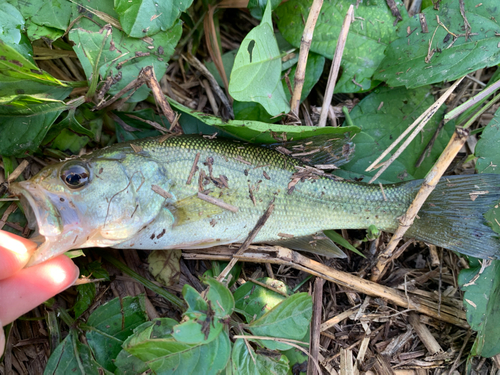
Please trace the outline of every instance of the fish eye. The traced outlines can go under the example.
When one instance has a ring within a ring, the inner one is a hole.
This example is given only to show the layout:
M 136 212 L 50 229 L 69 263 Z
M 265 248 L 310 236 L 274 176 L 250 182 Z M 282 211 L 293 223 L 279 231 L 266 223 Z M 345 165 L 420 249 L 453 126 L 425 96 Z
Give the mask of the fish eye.
M 71 164 L 64 167 L 61 172 L 61 178 L 68 187 L 72 189 L 77 189 L 82 187 L 87 184 L 89 180 L 90 174 L 88 170 L 84 165 L 78 164 Z

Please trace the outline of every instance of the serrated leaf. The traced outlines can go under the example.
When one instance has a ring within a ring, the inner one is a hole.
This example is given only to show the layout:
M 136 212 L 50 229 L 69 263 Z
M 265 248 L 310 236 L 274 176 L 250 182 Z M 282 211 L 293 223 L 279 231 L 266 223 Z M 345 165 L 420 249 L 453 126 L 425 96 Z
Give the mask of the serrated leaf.
M 86 324 L 94 329 L 86 332 L 86 338 L 97 362 L 109 371 L 114 371 L 115 367 L 113 360 L 120 352 L 123 341 L 132 334 L 134 328 L 145 322 L 147 318 L 144 295 L 133 297 L 126 297 L 121 299 L 117 298 L 101 306 L 90 315 Z
M 119 16 L 119 20 L 124 30 L 130 37 L 141 38 L 145 36 L 151 36 L 161 31 L 165 31 L 171 28 L 181 13 L 191 6 L 193 0 L 167 0 L 163 1 L 155 0 L 137 0 L 133 1 L 125 0 L 115 0 L 115 9 Z
M 257 319 L 287 298 L 283 295 L 272 290 L 261 286 L 249 281 L 242 285 L 234 292 L 235 306 L 236 308 L 245 313 L 247 323 Z M 286 284 L 278 280 L 271 279 L 266 277 L 257 279 L 259 281 L 285 293 L 290 295 L 291 291 Z
M 465 13 L 473 34 L 469 38 L 465 38 L 466 30 L 463 17 L 460 12 L 460 2 L 453 0 L 441 1 L 437 12 L 433 7 L 429 7 L 422 11 L 422 15 L 426 20 L 429 32 L 422 34 L 419 18 L 414 17 L 400 24 L 398 30 L 398 39 L 394 40 L 387 48 L 385 57 L 373 78 L 386 81 L 390 86 L 405 86 L 409 88 L 413 88 L 443 81 L 451 81 L 481 68 L 497 65 L 500 61 L 500 51 L 495 30 L 500 30 L 500 10 L 497 0 L 490 0 L 482 1 L 480 5 L 473 2 L 464 2 Z M 456 40 L 444 27 L 438 26 L 437 17 L 448 30 L 456 35 L 460 35 Z M 408 29 L 414 31 L 410 36 L 407 32 Z M 429 48 L 434 51 L 429 56 Z
M 78 335 L 76 331 L 71 331 L 69 335 L 59 344 L 50 357 L 44 370 L 44 374 L 49 375 L 65 375 L 69 373 L 77 375 L 100 375 L 104 370 L 94 359 L 88 346 L 81 343 L 78 339 Z
M 245 140 L 253 143 L 268 144 L 272 144 L 277 142 L 276 136 L 281 137 L 284 135 L 288 140 L 292 139 L 296 141 L 309 138 L 314 136 L 326 134 L 334 136 L 342 135 L 348 133 L 352 136 L 361 130 L 357 126 L 347 127 L 325 127 L 303 126 L 279 125 L 270 124 L 257 121 L 233 120 L 225 122 L 221 119 L 217 117 L 194 111 L 172 100 L 169 100 L 170 104 L 176 109 L 184 113 L 185 115 L 194 117 L 205 124 L 215 127 L 214 133 L 219 129 L 242 140 Z
M 262 374 L 284 375 L 289 373 L 290 368 L 288 360 L 283 354 L 279 359 L 258 354 L 250 347 L 248 347 L 243 339 L 237 339 L 233 347 L 233 350 L 231 355 L 232 361 L 232 368 L 235 374 L 245 375 Z
M 258 319 L 248 325 L 248 329 L 256 336 L 263 336 L 299 340 L 303 338 L 309 326 L 312 315 L 312 298 L 306 293 L 298 293 L 289 297 L 276 306 Z M 286 350 L 291 349 L 289 345 L 275 341 L 266 340 L 262 340 L 261 343 L 271 350 Z
M 356 20 L 351 24 L 341 64 L 342 73 L 335 87 L 335 92 L 359 92 L 368 90 L 378 83 L 371 80 L 372 76 L 383 59 L 386 47 L 396 36 L 393 17 L 385 2 L 381 0 L 372 0 L 374 1 L 357 3 L 355 11 Z M 349 6 L 354 2 L 350 0 L 340 0 L 333 2 L 324 2 L 314 30 L 311 51 L 322 55 L 329 59 L 333 57 L 342 24 Z M 287 41 L 299 48 L 305 24 L 303 20 L 307 18 L 313 0 L 289 0 L 281 5 L 276 9 L 277 23 L 279 29 Z M 401 12 L 404 17 L 406 12 L 401 8 Z
M 114 95 L 137 77 L 141 69 L 147 66 L 153 66 L 156 77 L 162 77 L 166 70 L 167 64 L 181 35 L 182 27 L 179 21 L 170 29 L 164 32 L 156 34 L 152 37 L 139 39 L 129 37 L 122 31 L 112 27 L 111 35 L 107 35 L 106 28 L 100 29 L 88 20 L 82 20 L 69 32 L 69 37 L 75 44 L 74 49 L 88 79 L 91 80 L 94 68 L 97 64 L 99 74 L 102 80 L 112 76 L 117 80 L 111 87 L 107 94 Z M 149 89 L 143 84 L 128 101 L 134 102 L 143 100 L 149 95 Z
M 405 130 L 418 116 L 434 103 L 429 86 L 411 90 L 403 88 L 378 88 L 364 99 L 349 113 L 354 125 L 359 125 L 363 130 L 352 139 L 355 146 L 355 151 L 350 162 L 341 166 L 341 170 L 335 171 L 336 175 L 350 179 L 363 178 L 367 182 L 377 171 L 365 172 L 366 168 Z M 384 183 L 393 183 L 405 180 L 424 178 L 427 172 L 433 165 L 447 144 L 454 129 L 454 122 L 448 122 L 438 136 L 429 155 L 427 155 L 420 167 L 414 166 L 435 132 L 443 116 L 445 108 L 441 107 L 427 124 L 423 130 L 381 176 L 377 181 Z M 389 155 L 386 160 L 395 152 L 396 148 Z
M 262 105 L 270 115 L 274 116 L 284 113 L 288 113 L 290 109 L 282 86 L 280 82 L 281 78 L 281 58 L 278 46 L 274 35 L 271 17 L 271 2 L 269 0 L 264 16 L 260 25 L 251 30 L 242 42 L 237 54 L 231 74 L 229 85 L 229 93 L 234 99 L 244 102 L 256 102 Z
M 216 337 L 214 340 L 207 344 L 200 344 L 196 345 L 176 342 L 172 337 L 156 338 L 152 338 L 142 334 L 140 338 L 129 339 L 123 347 L 126 351 L 145 363 L 152 370 L 156 373 L 167 374 L 184 374 L 188 375 L 193 374 L 217 374 L 226 367 L 231 351 L 231 343 L 227 334 L 224 332 Z

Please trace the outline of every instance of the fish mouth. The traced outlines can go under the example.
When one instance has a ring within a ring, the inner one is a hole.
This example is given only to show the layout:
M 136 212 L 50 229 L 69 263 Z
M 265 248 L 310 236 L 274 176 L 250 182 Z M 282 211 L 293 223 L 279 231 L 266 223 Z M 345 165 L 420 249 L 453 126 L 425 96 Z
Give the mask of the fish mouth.
M 20 202 L 24 210 L 28 223 L 29 228 L 38 231 L 40 235 L 47 237 L 56 236 L 62 234 L 63 225 L 60 213 L 43 190 L 39 186 L 28 181 L 24 181 L 10 185 L 10 189 L 12 193 L 20 198 Z
M 29 228 L 35 230 L 34 236 L 30 239 L 40 245 L 32 256 L 27 266 L 32 266 L 45 261 L 81 244 L 85 238 L 82 234 L 82 230 L 77 212 L 70 206 L 70 202 L 62 197 L 47 191 L 37 184 L 29 181 L 23 181 L 11 185 L 10 190 L 13 194 L 19 197 L 27 219 Z

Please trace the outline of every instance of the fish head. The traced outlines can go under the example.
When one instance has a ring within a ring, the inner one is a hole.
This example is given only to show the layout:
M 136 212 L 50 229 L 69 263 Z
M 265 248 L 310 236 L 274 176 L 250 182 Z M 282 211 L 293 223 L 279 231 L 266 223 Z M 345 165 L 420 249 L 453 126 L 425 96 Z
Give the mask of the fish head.
M 165 203 L 165 199 L 151 190 L 151 185 L 156 184 L 165 187 L 165 180 L 158 164 L 145 157 L 121 152 L 73 159 L 46 167 L 29 180 L 12 184 L 10 190 L 14 195 L 19 196 L 31 229 L 36 229 L 34 241 L 40 244 L 28 265 L 40 263 L 68 250 L 86 247 L 111 247 L 132 238 L 154 220 Z

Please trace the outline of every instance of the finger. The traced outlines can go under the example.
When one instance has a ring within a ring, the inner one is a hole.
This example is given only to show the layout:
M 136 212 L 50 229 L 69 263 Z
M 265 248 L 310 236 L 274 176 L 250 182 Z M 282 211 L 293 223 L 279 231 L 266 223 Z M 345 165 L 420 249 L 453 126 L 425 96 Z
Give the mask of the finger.
M 5 231 L 0 231 L 0 280 L 7 278 L 16 273 L 25 266 L 37 246 L 35 242 Z
M 0 281 L 0 302 L 0 321 L 4 324 L 8 324 L 48 299 L 72 285 L 79 275 L 79 271 L 75 264 L 65 255 L 61 255 L 48 261 L 35 266 L 23 269 L 14 275 L 6 279 Z

